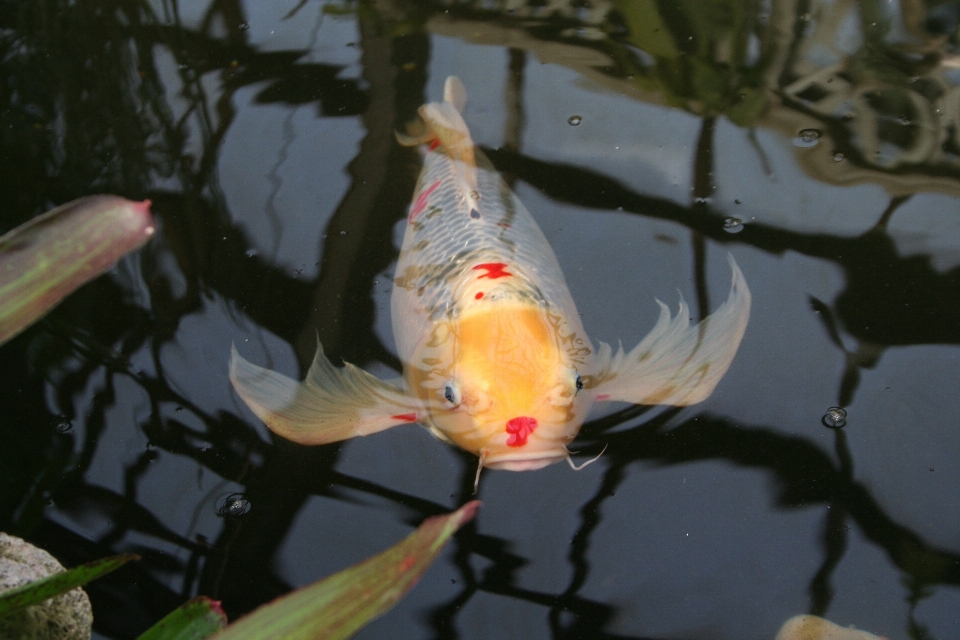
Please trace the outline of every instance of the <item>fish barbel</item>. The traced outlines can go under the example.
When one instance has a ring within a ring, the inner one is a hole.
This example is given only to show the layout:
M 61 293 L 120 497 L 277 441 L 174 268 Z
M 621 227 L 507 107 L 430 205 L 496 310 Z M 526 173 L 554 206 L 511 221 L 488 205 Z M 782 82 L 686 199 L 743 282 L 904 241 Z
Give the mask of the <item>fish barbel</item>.
M 727 301 L 700 323 L 692 326 L 682 296 L 676 317 L 660 301 L 660 317 L 651 332 L 628 354 L 600 342 L 596 350 L 586 336 L 555 255 L 530 214 L 473 142 L 461 115 L 467 97 L 461 81 L 451 76 L 446 82 L 443 102 L 421 106 L 419 134 L 396 136 L 405 145 L 424 145 L 424 164 L 411 205 L 395 275 L 391 306 L 393 329 L 405 377 L 398 383 L 386 382 L 350 364 L 338 369 L 325 357 L 321 344 L 303 383 L 247 362 L 233 349 L 229 375 L 237 393 L 275 434 L 302 444 L 318 445 L 374 433 L 402 423 L 419 422 L 436 435 L 478 456 L 482 467 L 520 471 L 537 469 L 570 458 L 568 448 L 594 402 L 623 401 L 638 404 L 691 405 L 707 398 L 730 366 L 749 319 L 751 296 L 742 274 L 731 256 L 732 284 Z

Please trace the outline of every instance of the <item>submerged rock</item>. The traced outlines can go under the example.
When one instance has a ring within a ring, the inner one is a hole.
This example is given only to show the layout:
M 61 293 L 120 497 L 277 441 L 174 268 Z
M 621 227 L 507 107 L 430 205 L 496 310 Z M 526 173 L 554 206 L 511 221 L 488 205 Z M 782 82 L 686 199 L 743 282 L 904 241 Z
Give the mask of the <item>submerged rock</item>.
M 0 640 L 90 640 L 93 618 L 90 602 L 86 593 L 80 587 L 39 604 L 0 618 Z M 0 593 L 61 571 L 66 569 L 51 555 L 19 538 L 0 532 Z

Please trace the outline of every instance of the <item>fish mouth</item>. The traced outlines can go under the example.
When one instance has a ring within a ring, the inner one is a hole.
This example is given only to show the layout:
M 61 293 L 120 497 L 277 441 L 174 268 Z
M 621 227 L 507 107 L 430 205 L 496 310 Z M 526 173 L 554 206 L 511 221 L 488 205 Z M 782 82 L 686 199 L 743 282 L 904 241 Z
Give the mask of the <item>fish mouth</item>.
M 535 457 L 515 458 L 504 458 L 493 460 L 489 460 L 484 463 L 485 467 L 492 469 L 514 471 L 527 471 L 536 470 L 567 459 L 568 455 L 565 450 L 562 454 L 559 453 L 550 455 L 544 454 L 536 455 Z

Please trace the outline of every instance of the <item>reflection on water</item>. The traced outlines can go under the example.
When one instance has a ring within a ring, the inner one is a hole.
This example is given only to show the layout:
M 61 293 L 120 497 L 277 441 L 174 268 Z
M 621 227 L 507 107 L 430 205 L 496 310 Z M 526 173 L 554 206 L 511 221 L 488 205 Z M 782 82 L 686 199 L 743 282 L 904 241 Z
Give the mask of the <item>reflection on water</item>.
M 129 638 L 197 592 L 220 598 L 230 616 L 365 557 L 398 539 L 423 517 L 449 511 L 471 495 L 475 462 L 411 428 L 315 449 L 273 440 L 230 392 L 226 371 L 231 341 L 267 366 L 301 378 L 319 336 L 332 361 L 349 360 L 387 377 L 400 368 L 385 324 L 399 221 L 404 218 L 421 160 L 393 138 L 451 74 L 476 87 L 467 114 L 477 140 L 527 205 L 556 251 L 590 336 L 636 340 L 655 322 L 650 295 L 672 302 L 679 286 L 704 318 L 727 290 L 720 254 L 734 252 L 754 292 L 754 314 L 738 358 L 709 402 L 687 410 L 626 408 L 588 422 L 573 448 L 609 447 L 600 462 L 580 472 L 491 473 L 480 486 L 484 508 L 403 604 L 359 637 L 584 637 L 772 638 L 786 619 L 804 611 L 896 639 L 956 636 L 960 569 L 955 382 L 960 364 L 960 269 L 957 12 L 953 2 L 924 1 L 506 2 L 294 2 L 268 7 L 237 2 L 77 4 L 50 0 L 0 10 L 2 231 L 51 206 L 85 194 L 107 192 L 152 200 L 160 231 L 149 246 L 70 298 L 46 319 L 1 349 L 0 528 L 46 547 L 67 565 L 121 551 L 137 551 L 144 560 L 90 586 L 98 634 Z M 846 410 L 846 427 L 830 430 L 821 421 L 832 408 Z

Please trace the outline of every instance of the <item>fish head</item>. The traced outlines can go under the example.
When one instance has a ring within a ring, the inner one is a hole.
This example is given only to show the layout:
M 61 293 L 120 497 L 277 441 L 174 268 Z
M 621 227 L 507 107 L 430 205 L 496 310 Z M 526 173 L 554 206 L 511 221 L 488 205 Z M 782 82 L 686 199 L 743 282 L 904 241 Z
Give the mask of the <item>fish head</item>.
M 434 344 L 443 354 L 436 352 L 426 359 L 431 368 L 420 366 L 410 382 L 427 407 L 431 427 L 462 448 L 481 457 L 486 467 L 510 470 L 533 470 L 567 459 L 569 455 L 566 445 L 574 439 L 591 404 L 589 394 L 579 393 L 583 385 L 578 368 L 584 368 L 567 347 L 573 342 L 562 319 L 545 311 L 537 305 L 511 302 L 464 314 L 449 326 L 446 339 Z

